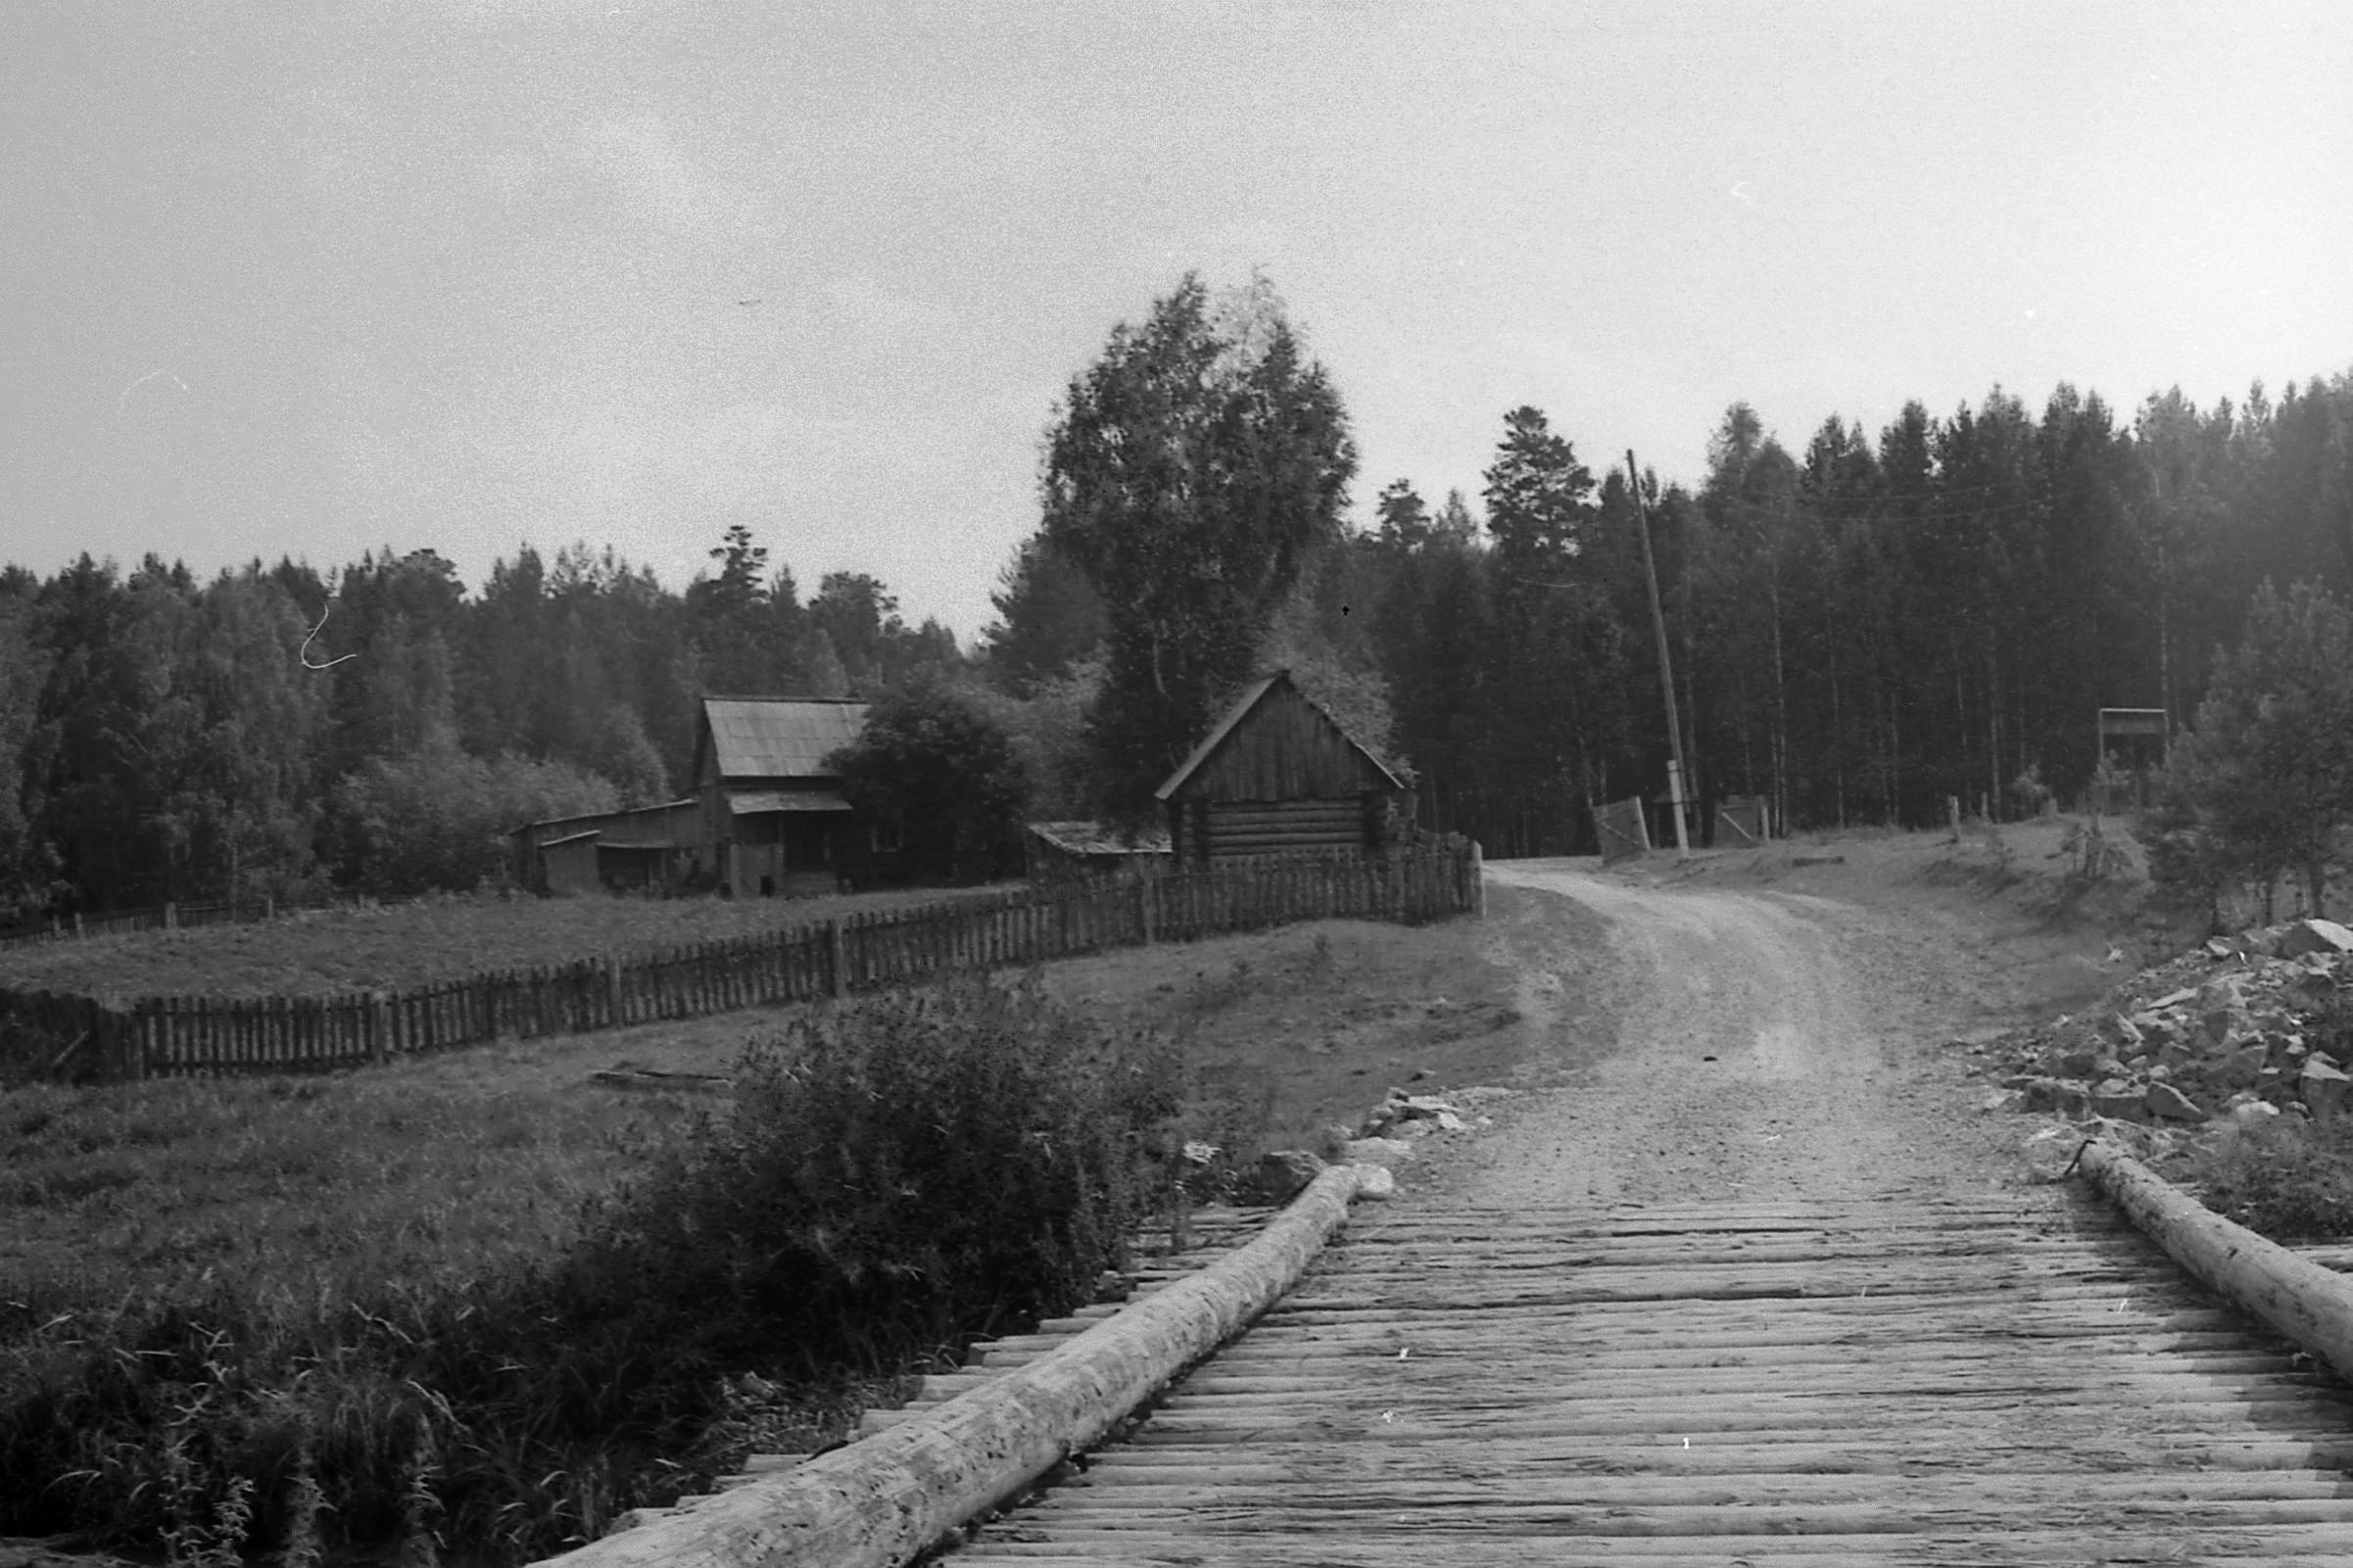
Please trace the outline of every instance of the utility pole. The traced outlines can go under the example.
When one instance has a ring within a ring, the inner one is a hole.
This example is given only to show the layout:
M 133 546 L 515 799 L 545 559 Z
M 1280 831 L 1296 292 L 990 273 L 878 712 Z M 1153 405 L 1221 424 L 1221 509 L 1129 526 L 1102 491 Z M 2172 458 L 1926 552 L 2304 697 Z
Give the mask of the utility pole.
M 1683 797 L 1684 761 L 1667 635 L 1652 545 L 1650 527 L 1634 454 L 1629 448 L 1626 456 L 1630 496 L 1637 512 L 1649 595 L 1657 641 L 1669 740 L 1668 784 L 1679 860 L 1689 856 L 1689 846 Z

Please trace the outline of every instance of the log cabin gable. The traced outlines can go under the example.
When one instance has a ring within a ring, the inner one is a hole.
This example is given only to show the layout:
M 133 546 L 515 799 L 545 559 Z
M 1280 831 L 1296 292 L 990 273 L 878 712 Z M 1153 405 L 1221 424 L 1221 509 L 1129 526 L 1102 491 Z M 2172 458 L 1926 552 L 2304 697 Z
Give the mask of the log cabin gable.
M 1299 850 L 1377 847 L 1390 838 L 1392 808 L 1405 786 L 1326 711 L 1297 689 L 1286 672 L 1279 671 L 1245 691 L 1183 765 L 1155 792 L 1165 808 L 1174 853 L 1178 863 L 1201 864 L 1214 859 Z
M 1328 713 L 1299 690 L 1286 671 L 1279 670 L 1246 690 L 1185 762 L 1155 793 L 1164 802 L 1187 801 L 1225 802 L 1324 799 L 1403 792 L 1404 785 Z

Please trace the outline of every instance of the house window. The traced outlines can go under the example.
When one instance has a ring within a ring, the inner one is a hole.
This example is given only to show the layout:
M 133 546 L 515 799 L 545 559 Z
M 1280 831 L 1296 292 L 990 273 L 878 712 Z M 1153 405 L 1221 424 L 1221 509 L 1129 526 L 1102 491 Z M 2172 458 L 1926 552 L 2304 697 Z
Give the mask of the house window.
M 870 845 L 873 852 L 879 854 L 895 854 L 901 851 L 903 844 L 902 826 L 896 818 L 877 820 L 869 826 Z

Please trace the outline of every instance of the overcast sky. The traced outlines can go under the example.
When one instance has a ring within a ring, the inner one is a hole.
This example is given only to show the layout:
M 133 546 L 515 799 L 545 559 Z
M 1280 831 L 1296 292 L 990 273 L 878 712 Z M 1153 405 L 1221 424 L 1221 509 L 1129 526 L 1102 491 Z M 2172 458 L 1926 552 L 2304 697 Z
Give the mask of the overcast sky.
M 2199 402 L 2353 368 L 2353 4 L 1513 6 L 1506 4 L 697 4 L 660 0 L 278 0 L 256 6 L 12 0 L 0 9 L 0 558 L 50 573 L 83 550 L 132 563 L 151 549 L 199 570 L 289 552 L 326 570 L 376 546 L 439 549 L 471 586 L 519 544 L 608 543 L 679 588 L 739 519 L 811 591 L 826 570 L 866 570 L 968 638 L 988 620 L 987 589 L 1035 515 L 1039 442 L 1068 380 L 1188 268 L 1228 286 L 1263 268 L 1343 393 L 1363 455 L 1358 513 L 1390 478 L 1475 496 L 1507 408 L 1537 404 L 1597 470 L 1631 447 L 1667 478 L 1694 481 L 1724 406 L 1745 399 L 1794 447 L 1834 411 L 1877 429 L 1915 396 L 1942 414 L 2000 384 L 2038 408 L 2062 378 L 2130 407 L 2175 383 Z

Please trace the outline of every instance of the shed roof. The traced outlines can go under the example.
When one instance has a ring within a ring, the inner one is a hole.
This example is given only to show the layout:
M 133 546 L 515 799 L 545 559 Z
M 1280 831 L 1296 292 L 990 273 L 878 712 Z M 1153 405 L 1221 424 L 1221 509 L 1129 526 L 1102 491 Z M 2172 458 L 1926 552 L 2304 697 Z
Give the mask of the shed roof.
M 829 754 L 857 741 L 863 730 L 868 704 L 832 699 L 703 697 L 704 736 L 713 749 L 720 779 L 813 779 L 834 777 L 822 765 Z M 697 752 L 706 740 L 698 736 Z
M 731 815 L 746 815 L 785 812 L 848 812 L 854 809 L 848 800 L 836 791 L 823 789 L 754 789 L 729 791 L 726 801 Z
M 693 810 L 697 803 L 693 796 L 677 800 L 623 810 L 586 813 L 557 818 L 540 819 L 510 831 L 509 836 L 519 836 L 532 833 L 536 830 L 576 829 L 581 825 L 597 825 L 601 828 L 630 823 L 646 826 L 672 813 Z M 560 837 L 551 836 L 540 839 L 542 844 L 560 841 Z
M 1055 848 L 1073 855 L 1117 855 L 1168 853 L 1172 845 L 1166 828 L 1152 828 L 1136 831 L 1131 841 L 1115 827 L 1088 820 L 1027 823 L 1027 831 Z
M 1330 725 L 1355 751 L 1393 787 L 1403 791 L 1406 786 L 1326 709 L 1298 689 L 1286 669 L 1279 669 L 1246 689 L 1188 757 L 1155 791 L 1156 799 L 1169 800 L 1213 758 L 1253 710 L 1278 686 L 1289 689 L 1313 711 Z

